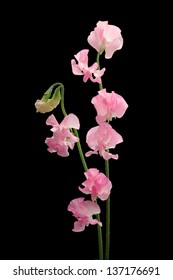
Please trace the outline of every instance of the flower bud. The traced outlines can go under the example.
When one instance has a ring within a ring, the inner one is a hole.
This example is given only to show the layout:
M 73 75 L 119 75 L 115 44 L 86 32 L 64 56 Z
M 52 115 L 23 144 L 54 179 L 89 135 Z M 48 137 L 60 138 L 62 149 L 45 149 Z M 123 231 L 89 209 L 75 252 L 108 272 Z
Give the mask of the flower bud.
M 60 92 L 61 86 L 58 86 L 55 90 L 51 98 L 51 95 L 53 90 L 55 86 L 55 84 L 54 84 L 45 92 L 41 100 L 38 99 L 35 103 L 35 105 L 37 112 L 43 113 L 50 112 L 57 107 L 60 102 L 61 98 L 61 94 Z

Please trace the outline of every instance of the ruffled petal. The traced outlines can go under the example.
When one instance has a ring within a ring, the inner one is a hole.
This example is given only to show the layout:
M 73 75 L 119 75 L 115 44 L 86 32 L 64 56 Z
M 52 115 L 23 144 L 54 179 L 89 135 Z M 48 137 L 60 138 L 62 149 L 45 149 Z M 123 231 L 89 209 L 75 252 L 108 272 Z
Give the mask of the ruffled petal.
M 74 128 L 79 129 L 80 127 L 80 123 L 78 117 L 72 113 L 71 113 L 66 116 L 64 118 L 60 125 L 61 127 L 66 128 Z
M 71 61 L 72 71 L 74 75 L 83 75 L 83 73 L 80 68 L 79 66 L 73 58 Z

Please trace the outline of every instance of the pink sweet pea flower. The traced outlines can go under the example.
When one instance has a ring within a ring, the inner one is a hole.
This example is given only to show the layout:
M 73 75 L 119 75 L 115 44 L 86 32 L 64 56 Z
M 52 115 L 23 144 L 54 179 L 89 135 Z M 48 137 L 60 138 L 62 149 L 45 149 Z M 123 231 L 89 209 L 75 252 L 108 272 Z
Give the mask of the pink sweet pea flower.
M 106 92 L 106 89 L 103 89 L 97 92 L 100 93 L 96 96 L 92 98 L 91 102 L 94 106 L 97 112 L 97 115 L 96 120 L 98 124 L 107 120 L 112 120 L 113 116 L 115 119 L 116 117 L 121 118 L 124 114 L 126 110 L 128 107 L 128 105 L 122 96 L 119 95 L 113 91 L 110 93 Z
M 108 24 L 108 21 L 100 21 L 97 23 L 97 27 L 94 28 L 94 32 L 93 30 L 88 37 L 88 43 L 99 52 L 103 52 L 105 49 L 105 57 L 106 59 L 110 59 L 115 51 L 116 51 L 122 48 L 123 44 L 123 39 L 121 35 L 121 31 L 117 26 L 111 25 Z
M 52 153 L 55 152 L 59 155 L 63 157 L 67 157 L 69 155 L 68 148 L 73 149 L 74 147 L 75 142 L 79 141 L 78 137 L 74 136 L 69 130 L 70 128 L 74 128 L 79 129 L 80 125 L 79 120 L 74 114 L 70 114 L 66 116 L 65 117 L 61 123 L 59 124 L 53 114 L 48 117 L 48 118 L 46 122 L 47 125 L 51 125 L 52 127 L 51 131 L 53 132 L 53 136 L 50 138 L 46 138 L 45 142 L 48 146 L 48 151 Z
M 83 189 L 79 187 L 79 190 L 84 193 L 87 194 L 91 194 L 91 197 L 93 201 L 98 197 L 99 198 L 103 201 L 107 199 L 110 194 L 111 188 L 112 188 L 112 184 L 111 182 L 103 173 L 99 172 L 99 170 L 95 168 L 91 168 L 86 172 L 84 173 L 87 180 L 82 183 L 82 184 L 85 188 Z
M 93 151 L 90 151 L 85 154 L 87 157 L 93 154 L 98 154 L 98 153 L 106 160 L 111 159 L 109 158 L 118 159 L 118 154 L 114 155 L 107 151 L 108 149 L 115 148 L 116 145 L 122 142 L 123 142 L 122 136 L 114 130 L 110 124 L 106 123 L 102 123 L 98 126 L 94 127 L 89 130 L 86 136 L 86 141 L 88 145 Z
M 84 49 L 79 52 L 74 56 L 76 59 L 72 59 L 71 62 L 72 70 L 73 74 L 78 75 L 84 75 L 83 80 L 85 83 L 89 79 L 93 82 L 101 83 L 101 76 L 104 74 L 105 68 L 104 68 L 100 70 L 96 70 L 98 69 L 98 65 L 96 61 L 92 66 L 88 67 L 88 54 L 89 50 L 88 49 Z M 76 61 L 77 59 L 78 64 L 77 65 Z
M 102 227 L 102 223 L 97 220 L 92 218 L 92 215 L 95 215 L 100 213 L 100 208 L 95 202 L 88 200 L 84 201 L 84 198 L 82 197 L 80 198 L 79 198 L 72 200 L 68 206 L 68 211 L 70 211 L 72 212 L 74 217 L 77 218 L 78 222 L 77 220 L 74 224 L 73 232 L 79 232 L 84 231 L 86 225 L 87 227 L 89 224 L 93 225 L 98 224 Z

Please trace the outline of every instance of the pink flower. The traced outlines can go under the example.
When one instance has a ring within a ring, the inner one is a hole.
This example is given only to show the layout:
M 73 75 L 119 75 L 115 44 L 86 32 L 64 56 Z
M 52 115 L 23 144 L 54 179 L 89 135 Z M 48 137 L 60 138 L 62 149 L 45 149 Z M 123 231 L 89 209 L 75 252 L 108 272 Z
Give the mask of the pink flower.
M 94 106 L 97 112 L 98 116 L 96 117 L 96 121 L 99 123 L 103 122 L 107 120 L 112 120 L 113 117 L 117 118 L 115 117 L 121 118 L 124 114 L 126 110 L 128 107 L 128 105 L 122 96 L 119 95 L 113 91 L 110 93 L 106 92 L 106 89 L 103 89 L 97 92 L 100 93 L 96 96 L 92 98 L 91 102 Z
M 88 67 L 88 54 L 89 50 L 87 49 L 83 49 L 85 50 L 82 50 L 75 55 L 76 60 L 77 60 L 78 64 L 76 63 L 75 59 L 72 59 L 71 62 L 72 70 L 73 74 L 78 75 L 84 75 L 83 80 L 85 82 L 89 79 L 93 82 L 101 83 L 101 76 L 104 74 L 105 68 L 101 69 L 103 70 L 97 70 L 98 68 L 98 64 L 95 62 L 92 66 Z
M 112 183 L 111 182 L 103 173 L 99 172 L 99 170 L 95 168 L 91 168 L 86 172 L 84 173 L 87 179 L 87 180 L 82 183 L 82 184 L 85 188 L 83 189 L 79 187 L 79 190 L 84 193 L 87 194 L 91 194 L 92 201 L 93 199 L 94 201 L 97 197 L 104 201 L 105 200 L 107 199 L 110 194 L 110 191 L 112 187 Z
M 48 151 L 52 153 L 55 152 L 59 155 L 63 157 L 67 157 L 69 155 L 68 148 L 73 149 L 74 147 L 75 142 L 79 141 L 78 137 L 74 136 L 69 130 L 70 128 L 74 128 L 79 129 L 80 126 L 78 118 L 74 114 L 70 114 L 66 116 L 65 117 L 61 123 L 59 124 L 53 114 L 48 117 L 48 118 L 46 122 L 47 125 L 51 125 L 52 127 L 51 131 L 53 132 L 53 136 L 50 138 L 46 138 L 45 142 L 48 146 Z
M 106 160 L 111 159 L 109 158 L 118 159 L 118 154 L 114 155 L 108 152 L 107 150 L 111 148 L 115 148 L 116 145 L 122 142 L 123 142 L 122 136 L 113 129 L 110 124 L 106 123 L 102 123 L 98 126 L 94 127 L 89 130 L 86 137 L 86 141 L 88 145 L 93 151 L 90 151 L 85 154 L 87 157 L 93 154 L 98 154 L 98 153 Z
M 89 224 L 93 225 L 98 224 L 102 227 L 102 223 L 97 220 L 92 218 L 92 215 L 95 215 L 100 213 L 100 208 L 95 202 L 88 200 L 84 201 L 84 198 L 82 197 L 80 198 L 79 198 L 72 200 L 68 206 L 68 211 L 70 211 L 72 212 L 74 217 L 77 218 L 78 222 L 77 220 L 74 224 L 73 232 L 79 232 L 84 231 L 86 225 L 87 227 Z
M 97 23 L 97 27 L 94 28 L 94 32 L 93 30 L 88 37 L 88 43 L 99 52 L 103 52 L 105 49 L 105 57 L 106 59 L 110 59 L 115 51 L 116 51 L 122 48 L 123 43 L 123 39 L 121 35 L 121 31 L 117 26 L 111 25 L 108 24 L 108 21 L 100 21 Z

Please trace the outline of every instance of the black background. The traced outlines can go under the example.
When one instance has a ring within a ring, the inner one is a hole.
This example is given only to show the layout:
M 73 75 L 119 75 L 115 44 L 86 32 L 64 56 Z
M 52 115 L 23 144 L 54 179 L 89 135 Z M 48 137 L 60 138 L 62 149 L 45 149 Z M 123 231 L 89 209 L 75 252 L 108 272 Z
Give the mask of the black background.
M 73 199 L 82 195 L 77 188 L 85 179 L 76 147 L 67 159 L 48 152 L 44 141 L 50 134 L 49 128 L 44 124 L 48 115 L 37 114 L 34 105 L 36 99 L 41 98 L 44 92 L 55 82 L 62 82 L 65 87 L 65 104 L 67 112 L 76 114 L 79 118 L 81 123 L 80 136 L 84 152 L 89 151 L 85 141 L 85 135 L 90 128 L 96 125 L 95 118 L 96 113 L 90 102 L 92 97 L 97 94 L 98 85 L 91 82 L 83 83 L 82 78 L 72 74 L 70 62 L 74 55 L 82 49 L 86 48 L 90 49 L 90 65 L 95 62 L 96 52 L 87 42 L 87 37 L 99 20 L 108 20 L 109 24 L 117 25 L 121 29 L 124 40 L 123 48 L 115 53 L 112 59 L 106 61 L 103 54 L 101 58 L 101 67 L 107 67 L 103 80 L 103 85 L 109 92 L 113 90 L 123 96 L 130 106 L 122 119 L 114 120 L 112 126 L 124 137 L 124 142 L 115 148 L 120 156 L 118 161 L 110 160 L 110 175 L 113 185 L 111 196 L 111 259 L 167 259 L 172 258 L 171 199 L 171 185 L 165 170 L 169 166 L 166 156 L 166 147 L 163 143 L 166 133 L 166 121 L 162 117 L 163 107 L 162 100 L 162 92 L 159 77 L 155 78 L 154 73 L 157 67 L 155 63 L 155 44 L 151 30 L 156 31 L 155 26 L 150 27 L 150 33 L 147 26 L 140 21 L 140 11 L 132 14 L 117 6 L 113 13 L 104 11 L 104 8 L 92 13 L 90 9 L 80 8 L 79 12 L 74 8 L 49 5 L 49 7 L 20 7 L 21 12 L 14 14 L 7 31 L 7 54 L 8 80 L 5 86 L 2 125 L 2 154 L 1 215 L 1 246 L 0 255 L 1 259 L 98 259 L 97 238 L 97 231 L 95 226 L 90 226 L 82 233 L 72 233 L 74 219 L 67 209 L 68 204 Z M 88 167 L 96 167 L 104 171 L 104 160 L 97 156 L 92 156 L 87 159 Z M 63 116 L 59 107 L 53 112 L 60 122 Z M 104 223 L 104 203 L 101 203 L 103 218 Z M 67 10 L 71 11 L 68 15 Z

